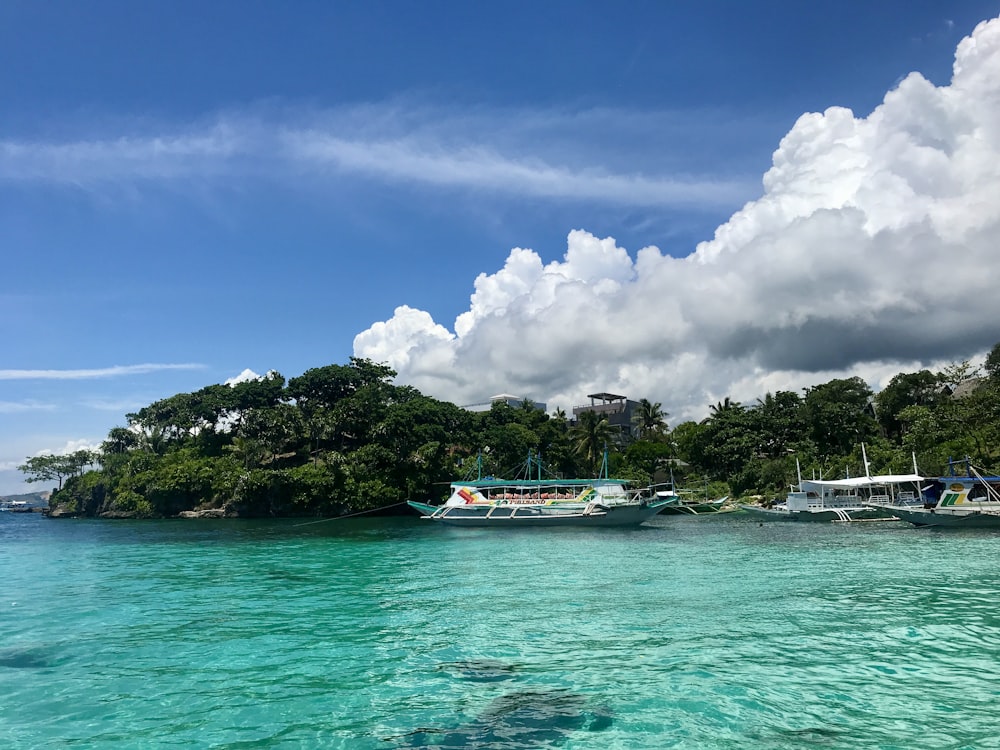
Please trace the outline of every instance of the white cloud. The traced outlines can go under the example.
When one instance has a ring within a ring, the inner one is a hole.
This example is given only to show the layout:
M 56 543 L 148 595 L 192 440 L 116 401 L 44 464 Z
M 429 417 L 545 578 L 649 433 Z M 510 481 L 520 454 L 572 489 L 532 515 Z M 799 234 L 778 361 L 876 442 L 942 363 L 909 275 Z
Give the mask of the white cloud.
M 71 439 L 66 441 L 59 447 L 53 449 L 45 448 L 39 450 L 32 454 L 36 456 L 47 455 L 67 455 L 80 450 L 98 451 L 102 442 L 86 438 L 81 439 Z
M 239 383 L 262 379 L 262 377 L 252 370 L 246 367 L 242 372 L 235 376 L 224 381 L 224 385 L 232 386 Z
M 487 191 L 514 197 L 588 201 L 614 205 L 697 208 L 731 207 L 760 191 L 756 183 L 733 175 L 699 174 L 696 166 L 675 155 L 655 162 L 633 144 L 672 137 L 675 144 L 705 131 L 701 118 L 725 122 L 737 133 L 741 125 L 752 131 L 757 124 L 714 113 L 637 113 L 601 110 L 565 111 L 461 111 L 394 102 L 317 112 L 272 113 L 267 117 L 237 113 L 221 114 L 214 122 L 181 128 L 164 125 L 156 131 L 55 142 L 0 140 L 0 182 L 32 183 L 120 191 L 124 185 L 152 184 L 176 187 L 215 181 L 228 186 L 236 176 L 298 184 L 305 179 L 333 182 L 348 177 L 356 190 L 358 175 L 384 184 Z
M 192 363 L 180 364 L 154 364 L 145 364 L 88 369 L 67 369 L 63 370 L 55 369 L 41 370 L 19 369 L 0 369 L 0 380 L 61 380 L 94 379 L 146 374 L 164 371 L 200 369 L 205 365 Z
M 256 381 L 260 381 L 279 376 L 278 372 L 274 370 L 268 370 L 264 375 L 260 375 L 247 367 L 237 375 L 224 381 L 223 384 L 231 387 L 243 382 Z
M 513 392 L 565 406 L 581 403 L 586 393 L 606 390 L 657 399 L 677 418 L 703 417 L 708 404 L 727 396 L 747 401 L 779 388 L 792 389 L 857 374 L 877 386 L 897 372 L 973 356 L 1000 340 L 1000 296 L 996 292 L 1000 257 L 1000 19 L 982 23 L 957 49 L 952 84 L 938 88 L 915 72 L 904 79 L 867 118 L 841 108 L 803 115 L 779 144 L 764 180 L 765 195 L 738 211 L 688 258 L 673 259 L 651 246 L 631 256 L 611 238 L 600 239 L 584 231 L 570 232 L 563 260 L 545 265 L 533 250 L 514 248 L 502 270 L 476 278 L 469 310 L 455 319 L 453 333 L 422 311 L 399 307 L 391 320 L 377 323 L 356 337 L 354 355 L 389 362 L 405 381 L 432 395 L 463 403 L 480 401 L 493 392 Z
M 31 411 L 51 411 L 55 409 L 55 405 L 31 400 L 19 401 L 21 402 L 0 401 L 0 413 L 19 413 Z

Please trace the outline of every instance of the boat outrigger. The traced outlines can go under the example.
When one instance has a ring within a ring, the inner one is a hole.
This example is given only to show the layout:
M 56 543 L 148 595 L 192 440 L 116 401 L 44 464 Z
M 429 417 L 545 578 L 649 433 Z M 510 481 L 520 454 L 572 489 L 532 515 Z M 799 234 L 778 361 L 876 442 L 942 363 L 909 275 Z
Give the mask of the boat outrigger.
M 912 474 L 871 475 L 863 445 L 862 450 L 866 476 L 831 480 L 804 480 L 799 477 L 798 484 L 787 494 L 785 502 L 770 508 L 750 505 L 742 506 L 745 511 L 763 520 L 804 521 L 828 522 L 832 521 L 891 520 L 896 517 L 896 509 L 910 507 L 920 502 L 920 483 L 925 479 L 916 472 L 916 465 Z
M 669 502 L 643 490 L 630 490 L 628 480 L 608 478 L 606 454 L 599 477 L 588 479 L 531 478 L 531 468 L 536 467 L 541 474 L 541 460 L 528 455 L 528 474 L 523 478 L 509 480 L 490 477 L 451 483 L 451 494 L 442 506 L 408 500 L 408 505 L 421 513 L 425 519 L 449 525 L 484 527 L 516 526 L 525 527 L 581 526 L 607 527 L 637 526 L 656 515 Z

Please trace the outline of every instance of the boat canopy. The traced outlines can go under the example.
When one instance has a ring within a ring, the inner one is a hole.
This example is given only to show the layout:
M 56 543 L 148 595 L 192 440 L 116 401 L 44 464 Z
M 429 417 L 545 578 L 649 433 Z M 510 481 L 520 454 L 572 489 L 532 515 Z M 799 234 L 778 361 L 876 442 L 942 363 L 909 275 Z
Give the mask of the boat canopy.
M 609 478 L 594 478 L 592 479 L 516 479 L 512 480 L 500 479 L 486 479 L 452 482 L 452 487 L 470 487 L 481 488 L 504 487 L 532 488 L 570 486 L 602 486 L 610 484 L 627 485 L 632 480 Z
M 839 489 L 852 489 L 865 488 L 892 484 L 915 483 L 923 482 L 925 478 L 916 474 L 902 474 L 898 475 L 882 475 L 850 478 L 837 480 L 803 480 L 801 484 L 803 490 L 824 488 Z

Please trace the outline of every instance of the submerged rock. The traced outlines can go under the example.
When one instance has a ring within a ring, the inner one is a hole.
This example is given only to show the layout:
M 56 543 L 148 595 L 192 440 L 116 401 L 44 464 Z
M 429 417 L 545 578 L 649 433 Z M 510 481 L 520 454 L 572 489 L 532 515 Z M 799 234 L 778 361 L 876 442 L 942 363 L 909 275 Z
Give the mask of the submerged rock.
M 403 742 L 396 747 L 421 748 L 428 750 L 513 750 L 554 746 L 567 741 L 572 733 L 579 731 L 599 731 L 609 728 L 613 721 L 610 710 L 592 707 L 589 699 L 585 696 L 562 690 L 524 690 L 503 695 L 491 702 L 483 712 L 472 721 L 449 729 L 419 728 L 401 738 L 394 738 Z

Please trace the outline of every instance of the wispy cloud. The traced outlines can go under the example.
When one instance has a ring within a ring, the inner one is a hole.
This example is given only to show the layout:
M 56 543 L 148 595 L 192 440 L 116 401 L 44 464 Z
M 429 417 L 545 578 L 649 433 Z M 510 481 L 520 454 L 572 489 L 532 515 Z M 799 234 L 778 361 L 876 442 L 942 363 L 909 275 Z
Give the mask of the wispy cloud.
M 142 364 L 90 369 L 43 370 L 11 369 L 0 370 L 0 380 L 65 380 L 96 379 L 140 375 L 163 371 L 203 369 L 204 365 L 195 363 L 173 364 L 156 364 L 148 363 Z
M 34 411 L 50 411 L 54 410 L 55 406 L 51 404 L 39 402 L 32 400 L 18 402 L 0 401 L 0 413 L 16 413 Z
M 257 116 L 229 114 L 197 127 L 161 126 L 156 132 L 107 134 L 57 142 L 0 139 L 0 182 L 93 187 L 124 182 L 164 184 L 250 176 L 258 180 L 294 180 L 307 176 L 329 181 L 357 175 L 388 184 L 481 190 L 507 195 L 645 206 L 712 207 L 738 205 L 759 192 L 759 179 L 720 174 L 686 162 L 684 141 L 701 132 L 702 113 L 684 117 L 674 113 L 587 111 L 463 111 L 387 103 L 315 113 L 281 113 L 266 121 Z M 641 142 L 648 146 L 641 152 L 630 144 Z
M 124 414 L 130 412 L 137 411 L 147 405 L 150 402 L 140 400 L 135 398 L 129 399 L 113 399 L 91 398 L 80 402 L 82 406 L 99 411 L 106 411 Z
M 476 188 L 537 197 L 584 200 L 643 206 L 730 205 L 748 196 L 748 184 L 726 179 L 695 178 L 684 176 L 650 176 L 639 173 L 611 173 L 602 168 L 577 169 L 551 164 L 537 158 L 514 159 L 489 148 L 471 147 L 449 152 L 431 150 L 407 140 L 372 142 L 355 141 L 314 133 L 298 133 L 289 139 L 289 152 L 296 161 L 367 174 L 398 181 L 416 182 L 440 186 Z

